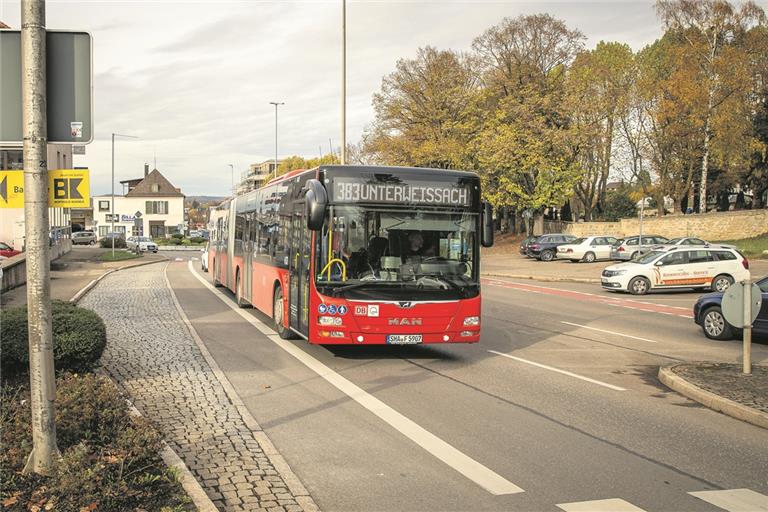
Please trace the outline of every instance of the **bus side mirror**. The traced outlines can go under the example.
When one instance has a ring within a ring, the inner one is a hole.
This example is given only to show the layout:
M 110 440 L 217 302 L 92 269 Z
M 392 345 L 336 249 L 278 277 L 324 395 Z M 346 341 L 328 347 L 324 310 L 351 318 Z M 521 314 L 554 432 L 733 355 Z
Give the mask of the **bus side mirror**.
M 316 179 L 307 180 L 306 188 L 305 203 L 305 213 L 308 230 L 319 231 L 323 226 L 325 215 L 325 210 L 328 202 L 326 188 Z
M 494 240 L 494 225 L 493 221 L 492 208 L 491 204 L 487 202 L 482 202 L 482 217 L 481 215 L 482 228 L 481 245 L 484 247 L 489 247 L 493 246 Z

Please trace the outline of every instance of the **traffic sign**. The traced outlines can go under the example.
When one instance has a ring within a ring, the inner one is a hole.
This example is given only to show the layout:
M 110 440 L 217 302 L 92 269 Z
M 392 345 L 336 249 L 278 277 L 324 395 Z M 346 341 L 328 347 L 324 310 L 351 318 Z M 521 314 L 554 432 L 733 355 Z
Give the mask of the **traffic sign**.
M 90 205 L 89 171 L 85 169 L 80 169 L 68 170 L 57 170 L 49 171 L 49 207 L 86 208 Z
M 721 307 L 723 315 L 729 324 L 737 328 L 745 328 L 744 315 L 744 285 L 741 283 L 733 283 L 724 293 L 722 300 Z M 754 322 L 761 308 L 762 303 L 761 290 L 756 284 L 751 283 L 751 318 L 749 324 L 750 325 Z
M 52 170 L 48 172 L 49 180 L 49 207 L 86 208 L 90 205 L 89 171 L 85 169 L 68 170 Z M 24 208 L 24 172 L 19 170 L 0 171 L 0 208 Z
M 0 171 L 0 208 L 24 208 L 24 173 L 20 170 L 12 170 L 10 171 Z
M 92 96 L 93 84 L 92 61 L 92 36 L 85 32 L 60 31 L 48 30 L 46 34 L 46 70 L 48 87 L 46 93 L 48 142 L 54 144 L 89 144 L 93 138 L 93 119 Z M 19 30 L 0 30 L 0 62 L 2 66 L 0 74 L 0 104 L 2 108 L 0 119 L 0 143 L 19 145 L 23 143 L 22 126 L 22 92 L 21 39 Z

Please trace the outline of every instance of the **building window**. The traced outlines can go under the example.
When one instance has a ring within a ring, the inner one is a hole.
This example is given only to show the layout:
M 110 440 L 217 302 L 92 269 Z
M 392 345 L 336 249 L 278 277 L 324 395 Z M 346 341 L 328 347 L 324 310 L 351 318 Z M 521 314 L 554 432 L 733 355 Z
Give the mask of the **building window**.
M 98 200 L 98 207 L 100 212 L 107 211 L 109 211 L 110 207 L 110 202 L 108 201 L 104 201 L 100 200 L 99 202 Z
M 159 184 L 156 183 L 151 185 L 151 191 L 154 192 L 159 192 L 160 187 Z
M 109 230 L 110 226 L 99 226 L 99 236 L 102 237 L 106 236 L 109 232 Z
M 168 201 L 146 201 L 146 206 L 145 210 L 146 214 L 168 214 Z
M 112 215 L 110 214 L 106 214 L 105 217 L 105 221 L 109 223 L 113 222 L 112 221 Z M 117 213 L 115 213 L 114 216 L 114 222 L 119 222 L 120 220 L 120 215 Z

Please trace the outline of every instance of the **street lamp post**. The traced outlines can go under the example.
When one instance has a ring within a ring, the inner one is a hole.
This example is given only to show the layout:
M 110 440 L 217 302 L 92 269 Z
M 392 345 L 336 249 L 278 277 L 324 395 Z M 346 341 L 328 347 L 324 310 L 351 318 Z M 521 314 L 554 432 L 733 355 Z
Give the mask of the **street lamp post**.
M 275 168 L 275 172 L 274 176 L 277 177 L 278 157 L 278 106 L 286 104 L 283 102 L 271 102 L 269 103 L 275 106 Z
M 115 137 L 120 137 L 137 139 L 140 138 L 136 136 L 114 133 L 112 133 L 111 144 L 112 142 L 111 151 L 111 173 L 112 177 L 111 200 L 111 227 L 112 257 L 114 261 L 115 247 L 115 225 L 115 182 L 114 172 L 115 166 Z
M 231 164 L 231 163 L 227 165 L 231 168 L 231 191 L 234 198 L 235 193 L 234 180 L 234 164 Z
M 341 142 L 340 161 L 341 165 L 346 165 L 346 0 L 342 0 L 342 62 L 341 105 Z

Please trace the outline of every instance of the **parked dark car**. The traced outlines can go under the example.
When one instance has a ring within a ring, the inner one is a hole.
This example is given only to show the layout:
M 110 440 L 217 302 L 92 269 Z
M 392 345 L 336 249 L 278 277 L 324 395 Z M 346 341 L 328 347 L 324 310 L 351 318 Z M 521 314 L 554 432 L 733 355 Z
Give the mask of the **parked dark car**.
M 548 234 L 540 236 L 529 245 L 527 254 L 531 257 L 536 258 L 542 261 L 552 261 L 556 256 L 558 246 L 569 243 L 576 239 L 576 236 L 565 234 Z
M 535 241 L 537 237 L 533 236 L 528 236 L 521 241 L 520 246 L 520 254 L 525 255 L 527 255 L 528 246 L 534 241 Z
M 724 317 L 721 308 L 723 292 L 717 292 L 701 296 L 694 305 L 693 311 L 695 323 L 701 326 L 706 336 L 711 339 L 720 340 L 730 339 L 739 331 L 727 322 Z M 768 336 L 768 276 L 756 282 L 762 293 L 762 306 L 753 325 L 753 331 L 754 335 Z

